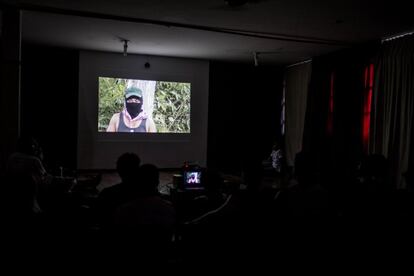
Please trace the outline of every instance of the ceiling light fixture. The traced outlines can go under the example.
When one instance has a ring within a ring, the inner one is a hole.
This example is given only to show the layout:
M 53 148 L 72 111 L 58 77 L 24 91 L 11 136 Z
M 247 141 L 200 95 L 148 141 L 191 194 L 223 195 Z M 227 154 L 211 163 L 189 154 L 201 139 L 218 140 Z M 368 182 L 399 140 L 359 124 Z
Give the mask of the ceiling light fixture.
M 127 56 L 128 42 L 130 41 L 126 39 L 121 39 L 121 42 L 125 43 L 123 45 L 123 56 Z
M 254 65 L 257 67 L 259 65 L 258 60 L 258 53 L 257 52 L 253 52 Z

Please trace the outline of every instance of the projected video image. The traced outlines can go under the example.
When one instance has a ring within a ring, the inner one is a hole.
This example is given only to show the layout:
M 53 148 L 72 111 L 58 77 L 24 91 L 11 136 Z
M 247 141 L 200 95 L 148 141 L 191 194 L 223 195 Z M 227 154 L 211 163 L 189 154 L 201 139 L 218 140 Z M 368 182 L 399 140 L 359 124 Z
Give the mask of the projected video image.
M 185 176 L 186 178 L 186 183 L 189 184 L 200 184 L 201 182 L 201 173 L 199 172 L 186 172 Z
M 99 77 L 99 89 L 98 132 L 105 132 L 151 133 L 190 133 L 190 111 L 191 83 L 175 82 L 170 82 L 154 80 L 124 79 L 119 78 Z

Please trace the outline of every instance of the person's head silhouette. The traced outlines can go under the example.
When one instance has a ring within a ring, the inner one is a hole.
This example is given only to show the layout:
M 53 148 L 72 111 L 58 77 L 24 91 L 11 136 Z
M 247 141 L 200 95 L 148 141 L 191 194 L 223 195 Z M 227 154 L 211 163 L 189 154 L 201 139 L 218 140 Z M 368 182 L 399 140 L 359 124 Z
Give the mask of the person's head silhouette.
M 124 153 L 118 158 L 116 166 L 117 170 L 117 171 L 123 182 L 128 183 L 132 182 L 138 178 L 138 175 L 141 161 L 138 155 L 134 153 Z
M 38 158 L 42 160 L 43 156 L 42 150 L 36 139 L 31 136 L 26 135 L 22 135 L 18 140 L 17 149 L 18 152 L 33 156 Z

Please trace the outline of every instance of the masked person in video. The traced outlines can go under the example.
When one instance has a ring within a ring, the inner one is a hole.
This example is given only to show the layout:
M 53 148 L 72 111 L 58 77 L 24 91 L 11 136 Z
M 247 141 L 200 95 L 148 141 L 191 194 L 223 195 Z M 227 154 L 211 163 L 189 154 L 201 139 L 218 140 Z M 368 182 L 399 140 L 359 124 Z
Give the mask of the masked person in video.
M 125 106 L 123 110 L 119 113 L 115 113 L 112 117 L 108 126 L 107 131 L 108 132 L 156 132 L 156 128 L 154 122 L 145 112 L 142 108 L 143 104 L 143 95 L 142 91 L 138 88 L 134 87 L 128 87 L 125 92 Z

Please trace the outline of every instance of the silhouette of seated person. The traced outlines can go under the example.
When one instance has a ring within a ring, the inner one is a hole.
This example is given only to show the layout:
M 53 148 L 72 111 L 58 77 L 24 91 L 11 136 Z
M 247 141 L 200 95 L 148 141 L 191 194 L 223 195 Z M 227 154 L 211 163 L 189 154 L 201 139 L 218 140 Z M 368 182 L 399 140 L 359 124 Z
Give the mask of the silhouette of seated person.
M 280 147 L 278 142 L 275 142 L 272 147 L 272 151 L 270 153 L 268 157 L 263 163 L 264 169 L 267 171 L 271 170 L 273 172 L 278 175 L 282 174 L 282 173 L 285 168 L 284 161 L 284 154 L 282 148 Z
M 387 184 L 387 177 L 388 167 L 387 160 L 384 155 L 376 154 L 372 154 L 363 158 L 360 168 L 360 176 L 361 188 L 368 191 L 378 191 L 383 190 L 389 188 Z
M 409 170 L 404 173 L 403 174 L 404 178 L 406 182 L 406 186 L 408 191 L 410 192 L 414 192 L 414 172 L 413 170 Z
M 359 180 L 355 188 L 355 192 L 350 195 L 347 206 L 346 214 L 353 218 L 363 218 L 361 219 L 370 218 L 381 217 L 391 210 L 391 200 L 393 200 L 393 195 L 391 192 L 387 183 L 387 178 L 388 166 L 386 158 L 382 155 L 378 154 L 372 154 L 366 156 L 362 159 L 359 171 Z
M 281 193 L 284 195 L 280 198 L 282 199 L 288 215 L 298 217 L 316 217 L 328 215 L 328 196 L 326 191 L 321 187 L 316 178 L 315 172 L 312 166 L 312 161 L 309 155 L 304 152 L 299 152 L 295 157 L 295 176 L 298 184 Z
M 406 190 L 400 190 L 398 194 L 398 200 L 399 204 L 398 205 L 400 209 L 398 213 L 398 215 L 407 217 L 408 216 L 412 218 L 413 216 L 414 218 L 414 171 L 409 169 L 403 174 L 403 175 L 406 185 Z
M 138 242 L 153 246 L 168 246 L 171 242 L 175 230 L 176 218 L 175 210 L 172 204 L 168 201 L 162 198 L 158 191 L 159 179 L 159 170 L 155 165 L 149 164 L 145 164 L 140 167 L 139 175 L 140 179 L 134 193 L 134 197 L 127 202 L 119 206 L 112 215 L 112 225 L 114 230 L 121 230 L 125 236 L 132 239 L 131 241 Z
M 42 209 L 40 203 L 41 193 L 45 191 L 47 187 L 52 181 L 53 177 L 47 173 L 43 165 L 42 160 L 43 155 L 41 148 L 35 139 L 29 136 L 21 136 L 18 141 L 17 151 L 12 154 L 7 161 L 6 170 L 6 194 L 5 198 L 7 202 L 9 213 L 22 221 L 25 220 L 31 220 L 42 213 Z
M 242 172 L 243 183 L 247 186 L 247 190 L 250 196 L 256 196 L 261 188 L 263 177 L 263 165 L 261 159 L 255 154 L 246 154 L 244 157 Z
M 110 187 L 103 189 L 99 194 L 97 203 L 98 213 L 101 223 L 105 224 L 108 223 L 111 215 L 119 206 L 130 201 L 135 198 L 136 194 L 138 193 L 139 177 L 139 172 L 141 161 L 138 155 L 134 153 L 124 153 L 117 159 L 116 166 L 117 172 L 121 179 L 121 183 L 116 184 Z

